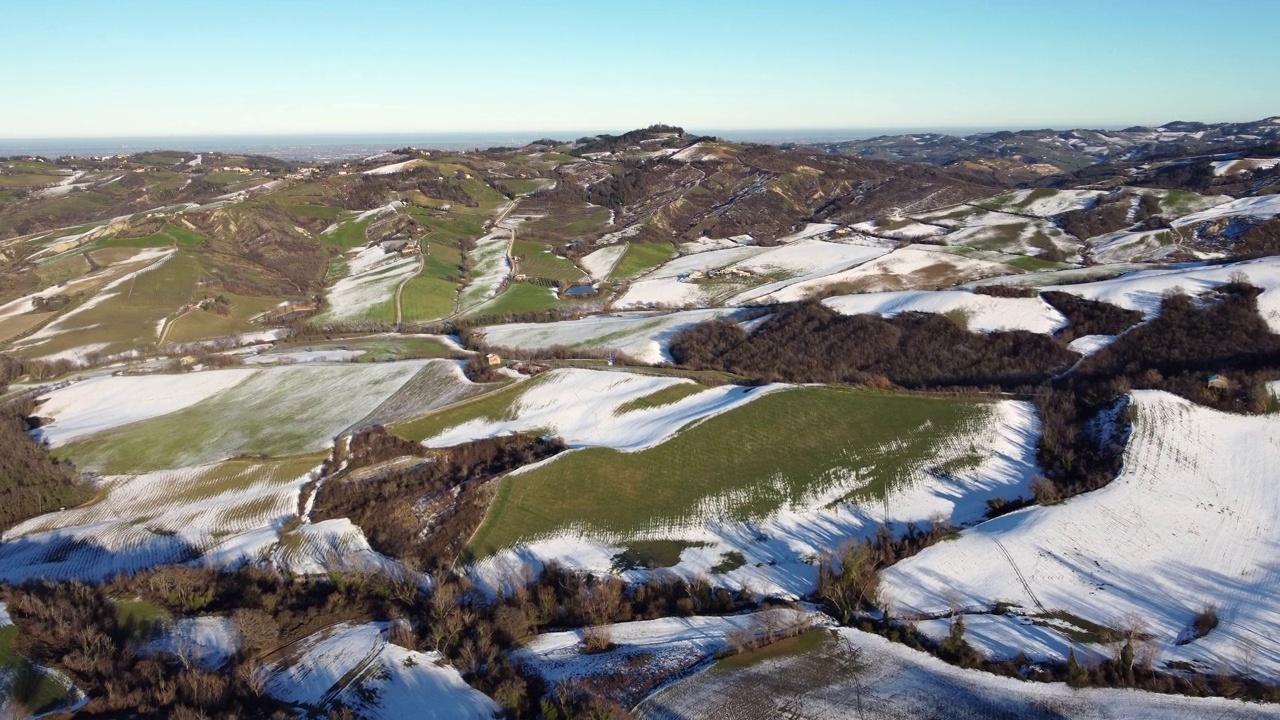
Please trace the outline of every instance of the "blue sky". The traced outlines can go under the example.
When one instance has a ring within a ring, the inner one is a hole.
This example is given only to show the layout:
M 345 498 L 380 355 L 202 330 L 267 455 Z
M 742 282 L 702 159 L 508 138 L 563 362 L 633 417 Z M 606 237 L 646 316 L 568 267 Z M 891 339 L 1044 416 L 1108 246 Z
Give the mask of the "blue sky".
M 1280 114 L 1280 63 L 1274 55 L 1280 3 L 1272 0 L 947 1 L 943 0 L 734 2 L 587 2 L 459 0 L 455 2 L 240 0 L 0 0 L 6 30 L 0 50 L 0 138 L 220 134 L 621 130 L 663 121 L 695 130 L 770 128 L 873 128 L 1125 126 L 1174 120 L 1245 120 Z

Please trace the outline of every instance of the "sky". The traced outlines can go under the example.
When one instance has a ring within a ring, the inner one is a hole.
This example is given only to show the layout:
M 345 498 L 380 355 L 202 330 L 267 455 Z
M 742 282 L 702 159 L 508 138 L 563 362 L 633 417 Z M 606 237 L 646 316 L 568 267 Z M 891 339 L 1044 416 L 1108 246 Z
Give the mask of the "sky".
M 1176 120 L 1245 121 L 1280 114 L 1280 63 L 1274 55 L 1280 5 L 1276 0 L 1076 0 L 1067 3 L 1042 0 L 852 0 L 591 2 L 462 0 L 456 2 L 296 0 L 0 0 L 6 30 L 0 50 L 0 138 L 165 136 L 329 133 L 620 131 L 663 121 L 696 131 L 743 129 L 1120 127 Z

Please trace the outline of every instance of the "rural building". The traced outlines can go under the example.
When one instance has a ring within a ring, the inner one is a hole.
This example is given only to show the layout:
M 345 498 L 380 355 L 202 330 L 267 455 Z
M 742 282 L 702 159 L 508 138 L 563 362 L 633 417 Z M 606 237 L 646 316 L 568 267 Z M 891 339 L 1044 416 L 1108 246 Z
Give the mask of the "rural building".
M 485 363 L 489 366 L 498 366 L 502 364 L 502 360 L 500 356 L 494 353 L 489 353 L 484 356 Z
M 1226 376 L 1215 374 L 1209 377 L 1207 384 L 1208 388 L 1219 389 L 1230 389 L 1230 381 Z

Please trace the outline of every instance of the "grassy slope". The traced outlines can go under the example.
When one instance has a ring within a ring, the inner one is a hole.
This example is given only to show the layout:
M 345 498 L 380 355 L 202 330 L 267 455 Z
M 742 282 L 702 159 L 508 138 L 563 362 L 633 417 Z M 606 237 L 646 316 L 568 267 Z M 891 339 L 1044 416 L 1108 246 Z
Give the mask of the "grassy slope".
M 575 452 L 538 469 L 503 480 L 491 511 L 470 545 L 479 556 L 576 525 L 607 533 L 625 534 L 697 520 L 701 500 L 734 493 L 730 514 L 742 519 L 765 516 L 787 502 L 798 502 L 811 492 L 827 486 L 832 471 L 855 467 L 866 484 L 857 494 L 877 498 L 935 450 L 936 444 L 986 415 L 984 404 L 958 400 L 884 395 L 833 388 L 802 388 L 770 394 L 734 411 L 717 416 L 684 431 L 662 445 L 632 454 L 597 447 Z
M 675 255 L 675 248 L 668 243 L 632 243 L 627 249 L 613 269 L 610 275 L 611 279 L 625 279 L 637 276 L 660 265 Z

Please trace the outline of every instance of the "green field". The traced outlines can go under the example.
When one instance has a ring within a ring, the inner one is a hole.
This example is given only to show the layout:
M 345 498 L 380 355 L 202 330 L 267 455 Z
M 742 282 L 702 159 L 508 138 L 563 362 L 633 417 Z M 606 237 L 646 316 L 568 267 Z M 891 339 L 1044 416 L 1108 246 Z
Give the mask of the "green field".
M 366 231 L 373 218 L 367 218 L 361 221 L 349 221 L 340 223 L 332 232 L 320 234 L 320 240 L 339 247 L 348 249 L 363 246 L 368 242 Z
M 733 411 L 707 419 L 658 446 L 630 454 L 597 447 L 573 452 L 537 469 L 502 480 L 490 512 L 469 546 L 476 557 L 570 528 L 583 528 L 613 538 L 700 521 L 704 500 L 722 498 L 722 515 L 742 520 L 763 518 L 787 502 L 799 503 L 839 481 L 842 472 L 854 472 L 860 484 L 848 497 L 880 497 L 890 488 L 909 479 L 951 446 L 949 440 L 989 417 L 989 406 L 981 402 L 880 394 L 847 389 L 808 387 L 772 393 Z M 491 396 L 489 413 L 502 413 L 502 407 Z
M 363 351 L 363 354 L 355 358 L 355 362 L 383 362 L 401 360 L 427 358 L 448 358 L 458 356 L 457 351 L 432 338 L 409 335 L 387 335 L 358 336 L 313 343 L 291 344 L 284 343 L 276 344 L 267 355 L 308 351 L 342 350 Z
M 204 244 L 208 239 L 199 233 L 174 224 L 165 224 L 161 230 L 150 235 L 138 237 L 123 237 L 115 236 L 98 240 L 89 246 L 89 250 L 111 247 L 146 248 L 163 247 L 174 247 L 197 248 Z
M 667 243 L 631 243 L 610 274 L 610 279 L 628 279 L 636 277 L 657 267 L 671 258 L 676 254 L 675 248 Z
M 260 370 L 236 386 L 174 413 L 133 423 L 75 440 L 56 450 L 57 456 L 71 458 L 81 469 L 94 469 L 110 474 L 190 466 L 238 456 L 284 457 L 314 452 L 328 446 L 335 435 L 361 419 L 422 367 L 420 361 L 412 363 L 377 363 L 322 366 L 297 365 Z
M 553 206 L 550 213 L 522 225 L 519 232 L 522 238 L 560 246 L 570 241 L 604 230 L 611 216 L 610 211 L 605 208 L 584 203 L 579 206 Z
M 429 276 L 424 273 L 412 278 L 406 282 L 402 290 L 401 303 L 402 318 L 404 322 L 428 321 L 445 317 L 453 313 L 458 287 L 457 283 Z
M 158 321 L 172 315 L 195 298 L 201 271 L 200 258 L 179 250 L 175 255 L 149 270 L 139 273 L 116 288 L 94 305 L 58 320 L 51 327 L 61 332 L 33 346 L 22 348 L 23 355 L 42 355 L 94 344 L 105 344 L 99 351 L 106 353 L 123 351 L 158 341 Z
M 552 288 L 525 282 L 514 282 L 500 295 L 469 312 L 468 315 L 475 317 L 497 314 L 535 312 L 557 307 L 561 304 Z
M 651 394 L 628 402 L 617 407 L 617 414 L 622 414 L 639 410 L 669 405 L 702 392 L 707 388 L 696 383 L 680 383 L 669 386 Z
M 512 244 L 512 254 L 519 257 L 519 272 L 531 278 L 548 278 L 570 283 L 586 280 L 586 275 L 572 261 L 553 252 L 543 243 L 517 239 Z
M 252 318 L 278 305 L 283 299 L 278 297 L 258 297 L 240 296 L 225 291 L 217 293 L 231 303 L 231 311 L 229 315 L 223 316 L 211 311 L 194 309 L 169 322 L 165 336 L 165 343 L 183 343 L 261 330 L 262 326 L 252 322 Z
M 416 441 L 421 441 L 438 435 L 447 429 L 475 419 L 484 419 L 495 421 L 515 419 L 514 404 L 538 379 L 518 383 L 502 382 L 490 384 L 492 391 L 467 401 L 425 416 L 396 424 L 393 428 L 395 434 Z

